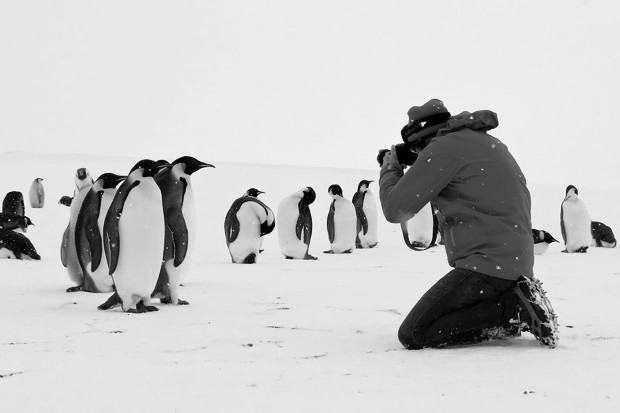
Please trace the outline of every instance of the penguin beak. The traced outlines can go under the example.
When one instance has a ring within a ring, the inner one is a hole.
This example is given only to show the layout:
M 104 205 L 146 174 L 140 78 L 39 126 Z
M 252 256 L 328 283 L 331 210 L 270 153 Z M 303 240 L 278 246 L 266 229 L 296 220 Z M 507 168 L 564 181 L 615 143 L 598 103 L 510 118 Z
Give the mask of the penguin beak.
M 201 169 L 207 167 L 215 168 L 215 166 L 211 164 L 207 163 L 200 163 L 199 165 L 198 163 L 197 169 Z
M 117 184 L 122 182 L 128 177 L 126 176 L 117 176 L 115 180 L 113 181 Z

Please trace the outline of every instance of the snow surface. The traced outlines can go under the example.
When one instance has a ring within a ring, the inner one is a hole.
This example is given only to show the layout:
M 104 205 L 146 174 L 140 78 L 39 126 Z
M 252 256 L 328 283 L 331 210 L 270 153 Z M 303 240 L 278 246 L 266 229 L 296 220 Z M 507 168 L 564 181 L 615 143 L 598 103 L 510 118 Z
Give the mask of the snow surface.
M 190 306 L 156 305 L 160 311 L 146 314 L 127 314 L 118 309 L 104 312 L 96 309 L 109 295 L 64 291 L 72 285 L 59 259 L 60 242 L 70 209 L 56 203 L 62 195 L 72 195 L 74 169 L 86 166 L 95 177 L 104 172 L 126 174 L 138 159 L 115 157 L 0 153 L 0 194 L 19 189 L 26 197 L 32 179 L 43 176 L 47 202 L 43 209 L 25 208 L 35 225 L 26 233 L 42 256 L 42 261 L 0 260 L 0 319 L 0 396 L 2 412 L 99 412 L 145 410 L 161 412 L 232 411 L 273 412 L 475 411 L 620 412 L 620 327 L 615 303 L 620 286 L 619 249 L 592 248 L 587 254 L 562 254 L 563 245 L 553 244 L 545 255 L 536 256 L 535 272 L 542 281 L 559 317 L 561 337 L 558 347 L 550 351 L 525 332 L 519 339 L 437 350 L 406 351 L 395 337 L 399 324 L 419 297 L 449 269 L 442 246 L 418 253 L 406 249 L 397 226 L 380 219 L 378 247 L 345 255 L 322 254 L 329 246 L 325 224 L 329 203 L 328 186 L 338 182 L 349 200 L 361 179 L 378 179 L 378 170 L 361 170 L 218 163 L 216 159 L 200 159 L 217 165 L 192 176 L 197 205 L 198 232 L 192 267 L 180 295 Z M 251 186 L 267 192 L 260 199 L 275 209 L 282 198 L 310 184 L 318 196 L 313 206 L 314 230 L 310 251 L 318 261 L 288 261 L 280 254 L 275 233 L 268 235 L 256 265 L 231 264 L 223 233 L 223 220 L 230 203 Z M 560 239 L 559 209 L 568 181 L 552 185 L 529 182 L 533 200 L 533 225 Z M 620 194 L 599 188 L 591 185 L 577 185 L 593 219 L 604 222 L 620 233 L 620 220 L 616 209 Z M 378 194 L 376 182 L 370 188 Z

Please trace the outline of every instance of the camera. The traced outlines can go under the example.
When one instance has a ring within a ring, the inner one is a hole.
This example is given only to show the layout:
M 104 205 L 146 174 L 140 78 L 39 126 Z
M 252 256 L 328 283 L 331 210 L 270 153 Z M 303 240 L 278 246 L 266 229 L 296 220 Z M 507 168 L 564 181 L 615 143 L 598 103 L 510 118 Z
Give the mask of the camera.
M 404 165 L 409 166 L 413 165 L 416 160 L 418 156 L 414 149 L 413 145 L 406 143 L 401 143 L 394 146 L 396 153 L 397 158 L 400 164 Z M 385 153 L 391 151 L 388 149 L 381 149 L 378 155 L 377 160 L 380 166 L 382 166 Z

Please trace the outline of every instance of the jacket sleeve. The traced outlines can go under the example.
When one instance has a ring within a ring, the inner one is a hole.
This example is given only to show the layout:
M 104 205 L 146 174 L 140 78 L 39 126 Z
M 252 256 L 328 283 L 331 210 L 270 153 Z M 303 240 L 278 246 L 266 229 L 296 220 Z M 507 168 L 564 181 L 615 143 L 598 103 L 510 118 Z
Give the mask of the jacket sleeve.
M 420 153 L 415 163 L 404 174 L 400 167 L 385 163 L 381 170 L 379 183 L 380 189 L 380 200 L 383 212 L 387 221 L 393 223 L 400 223 L 409 220 L 423 208 L 427 203 L 436 198 L 443 188 L 449 184 L 457 173 L 460 167 L 459 159 L 454 157 L 453 152 L 439 139 L 430 143 L 427 148 Z

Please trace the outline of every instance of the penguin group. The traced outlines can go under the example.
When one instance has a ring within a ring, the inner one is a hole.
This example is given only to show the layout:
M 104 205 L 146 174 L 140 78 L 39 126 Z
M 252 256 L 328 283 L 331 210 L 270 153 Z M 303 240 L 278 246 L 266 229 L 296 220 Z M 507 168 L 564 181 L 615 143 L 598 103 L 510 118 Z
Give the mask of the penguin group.
M 313 233 L 313 221 L 310 206 L 316 199 L 316 191 L 310 186 L 306 186 L 281 199 L 275 216 L 270 207 L 258 199 L 258 195 L 266 193 L 255 188 L 249 188 L 241 197 L 234 199 L 224 219 L 224 229 L 227 248 L 233 263 L 255 264 L 261 251 L 264 237 L 277 229 L 280 251 L 285 259 L 314 260 L 318 258 L 310 254 L 309 249 Z M 377 235 L 378 223 L 377 204 L 370 187 L 372 180 L 361 180 L 351 200 L 345 197 L 341 186 L 337 184 L 330 185 L 327 190 L 331 200 L 327 215 L 326 226 L 330 249 L 323 252 L 329 254 L 351 254 L 355 249 L 374 248 L 378 243 Z
M 189 156 L 184 156 L 172 161 L 143 159 L 136 163 L 125 176 L 108 172 L 100 175 L 95 181 L 86 167 L 77 169 L 74 180 L 75 186 L 73 197 L 64 196 L 61 200 L 63 205 L 70 205 L 69 222 L 63 236 L 61 246 L 61 261 L 66 268 L 70 279 L 77 285 L 69 288 L 67 292 L 81 291 L 114 293 L 98 309 L 105 310 L 120 306 L 123 311 L 138 313 L 156 311 L 157 307 L 149 305 L 155 297 L 165 304 L 189 304 L 179 297 L 179 287 L 187 271 L 194 245 L 196 225 L 196 209 L 190 175 L 201 169 L 214 166 Z
M 23 195 L 20 191 L 10 191 L 5 196 L 2 205 L 2 211 L 0 214 L 0 258 L 26 260 L 40 260 L 41 258 L 31 241 L 26 235 L 29 226 L 34 225 L 31 219 L 25 215 L 25 207 Z

